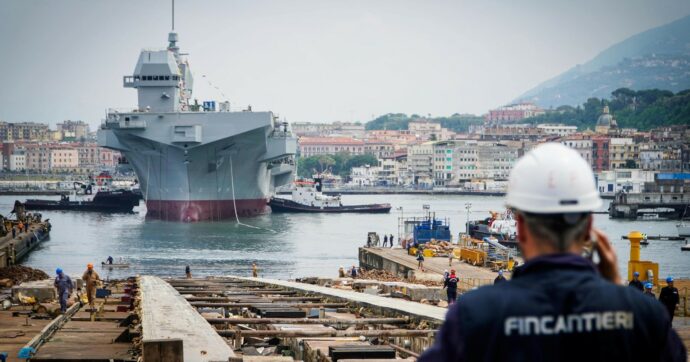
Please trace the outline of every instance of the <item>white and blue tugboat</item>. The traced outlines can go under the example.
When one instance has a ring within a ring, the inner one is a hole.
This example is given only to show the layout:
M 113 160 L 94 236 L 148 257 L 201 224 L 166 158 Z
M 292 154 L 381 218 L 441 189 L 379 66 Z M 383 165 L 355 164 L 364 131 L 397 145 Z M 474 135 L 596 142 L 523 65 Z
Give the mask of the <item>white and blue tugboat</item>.
M 331 196 L 322 194 L 322 179 L 316 178 L 311 181 L 295 181 L 295 187 L 292 192 L 292 199 L 287 199 L 274 197 L 268 202 L 273 212 L 292 212 L 315 213 L 388 213 L 391 209 L 391 205 L 387 203 L 379 204 L 353 205 L 342 205 L 341 195 Z

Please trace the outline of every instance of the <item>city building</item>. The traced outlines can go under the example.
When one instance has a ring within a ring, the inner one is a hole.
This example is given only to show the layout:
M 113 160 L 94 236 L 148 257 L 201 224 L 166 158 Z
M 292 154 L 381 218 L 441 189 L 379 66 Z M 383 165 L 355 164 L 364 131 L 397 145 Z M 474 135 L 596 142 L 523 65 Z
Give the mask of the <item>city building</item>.
M 495 123 L 516 122 L 524 119 L 544 114 L 545 111 L 532 103 L 523 102 L 525 103 L 512 104 L 500 107 L 496 109 L 490 110 L 486 117 L 486 123 Z
M 577 126 L 570 126 L 562 124 L 540 124 L 536 127 L 540 132 L 540 134 L 547 135 L 556 135 L 562 137 L 566 137 L 571 135 L 577 132 Z
M 442 127 L 440 123 L 422 119 L 408 122 L 408 131 L 419 139 L 425 141 L 429 140 L 434 141 L 443 141 L 451 139 L 455 134 L 454 132 Z
M 82 121 L 76 121 L 67 120 L 56 124 L 57 132 L 60 132 L 62 135 L 61 140 L 70 140 L 83 141 L 89 137 L 90 129 L 88 124 Z
M 617 169 L 613 170 L 603 171 L 595 175 L 598 190 L 602 193 L 608 193 L 612 194 L 618 192 L 638 193 L 644 191 L 645 183 L 654 182 L 656 173 L 657 172 L 637 169 Z
M 16 123 L 4 122 L 0 122 L 0 140 L 5 141 L 47 141 L 50 137 L 50 133 L 49 126 L 46 124 L 31 122 L 22 122 Z
M 356 186 L 360 187 L 367 186 L 377 186 L 378 175 L 382 167 L 368 165 L 364 165 L 366 166 L 353 167 L 350 172 L 350 184 Z
M 18 149 L 13 153 L 9 155 L 9 165 L 8 170 L 14 172 L 20 172 L 26 170 L 26 156 L 24 150 Z
M 363 138 L 365 134 L 365 126 L 359 122 L 355 123 L 345 122 L 321 123 L 302 122 L 296 122 L 291 124 L 292 132 L 299 137 L 318 137 L 335 136 L 346 137 Z
M 425 187 L 431 187 L 434 183 L 433 176 L 434 160 L 434 142 L 426 142 L 424 143 L 410 146 L 408 149 L 407 164 L 409 172 L 412 176 L 412 184 Z
M 578 137 L 574 137 L 572 138 L 565 138 L 561 140 L 562 144 L 571 148 L 578 152 L 591 166 L 592 162 L 592 140 L 588 138 Z
M 479 142 L 477 149 L 477 166 L 476 177 L 480 179 L 503 180 L 507 180 L 511 171 L 519 156 L 519 149 L 514 146 L 509 146 L 504 144 L 491 142 Z
M 609 138 L 602 136 L 598 136 L 591 139 L 592 143 L 591 162 L 592 168 L 594 172 L 599 172 L 604 171 L 609 169 Z
M 364 141 L 352 138 L 344 137 L 302 137 L 298 140 L 300 155 L 303 157 L 307 157 L 321 155 L 344 153 L 355 155 L 364 154 L 365 145 Z
M 638 166 L 639 149 L 637 145 L 633 143 L 632 138 L 610 138 L 609 143 L 609 169 L 613 170 L 623 168 L 637 168 Z

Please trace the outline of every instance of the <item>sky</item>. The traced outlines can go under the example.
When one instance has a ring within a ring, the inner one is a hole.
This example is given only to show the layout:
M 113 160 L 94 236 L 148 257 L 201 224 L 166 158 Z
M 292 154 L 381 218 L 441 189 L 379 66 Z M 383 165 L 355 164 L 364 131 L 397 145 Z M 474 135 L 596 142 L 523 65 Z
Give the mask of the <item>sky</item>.
M 187 53 L 195 79 L 194 98 L 200 100 L 229 100 L 234 111 L 251 104 L 254 110 L 269 110 L 291 122 L 367 121 L 386 112 L 439 116 L 460 113 L 482 114 L 489 109 L 509 102 L 530 88 L 596 56 L 602 50 L 630 36 L 690 14 L 690 0 L 526 0 L 522 1 L 400 0 L 177 0 L 175 26 L 182 51 Z M 132 74 L 141 48 L 164 48 L 171 25 L 171 0 L 0 0 L 0 121 L 32 121 L 54 124 L 67 119 L 87 121 L 94 127 L 99 124 L 107 108 L 136 107 L 136 90 L 122 88 L 122 76 Z

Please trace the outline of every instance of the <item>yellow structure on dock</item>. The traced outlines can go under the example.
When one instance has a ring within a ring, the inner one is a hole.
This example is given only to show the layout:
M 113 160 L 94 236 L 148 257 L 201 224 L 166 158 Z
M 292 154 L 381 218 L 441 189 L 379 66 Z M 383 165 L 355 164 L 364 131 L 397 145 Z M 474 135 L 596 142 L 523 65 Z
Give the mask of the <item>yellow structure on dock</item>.
M 630 242 L 630 256 L 628 266 L 628 280 L 633 280 L 633 272 L 638 272 L 648 280 L 650 280 L 654 285 L 658 285 L 659 264 L 651 261 L 644 261 L 640 260 L 640 242 L 643 238 L 643 234 L 638 231 L 632 231 L 627 235 Z

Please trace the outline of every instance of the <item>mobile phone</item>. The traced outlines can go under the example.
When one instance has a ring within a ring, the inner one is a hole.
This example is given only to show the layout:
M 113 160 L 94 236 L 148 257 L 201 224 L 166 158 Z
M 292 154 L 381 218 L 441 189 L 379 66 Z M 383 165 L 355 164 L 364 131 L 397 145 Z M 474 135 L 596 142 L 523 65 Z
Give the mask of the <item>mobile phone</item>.
M 588 241 L 586 239 L 585 244 L 582 252 L 582 256 L 587 259 L 596 264 L 600 261 L 597 254 L 595 258 L 597 247 L 598 239 L 596 234 L 592 229 L 589 233 Z

